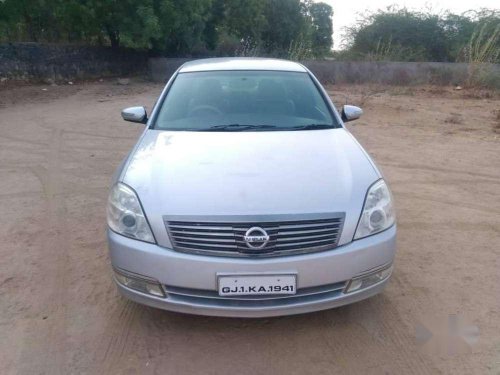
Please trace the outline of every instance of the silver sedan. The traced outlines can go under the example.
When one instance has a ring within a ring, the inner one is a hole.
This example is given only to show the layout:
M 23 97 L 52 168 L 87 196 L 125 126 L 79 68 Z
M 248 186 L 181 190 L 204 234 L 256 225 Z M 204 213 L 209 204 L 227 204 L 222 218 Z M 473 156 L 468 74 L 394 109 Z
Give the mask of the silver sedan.
M 343 124 L 358 118 L 362 112 L 360 108 L 345 105 L 339 113 L 318 81 L 308 69 L 298 63 L 280 60 L 247 58 L 193 60 L 179 68 L 166 85 L 149 118 L 143 106 L 127 108 L 121 113 L 125 120 L 146 124 L 144 132 L 115 175 L 108 202 L 108 240 L 114 275 L 119 291 L 127 298 L 149 306 L 186 313 L 221 316 L 256 317 L 294 314 L 332 308 L 364 299 L 381 292 L 391 276 L 395 252 L 396 226 L 391 193 L 375 164 Z

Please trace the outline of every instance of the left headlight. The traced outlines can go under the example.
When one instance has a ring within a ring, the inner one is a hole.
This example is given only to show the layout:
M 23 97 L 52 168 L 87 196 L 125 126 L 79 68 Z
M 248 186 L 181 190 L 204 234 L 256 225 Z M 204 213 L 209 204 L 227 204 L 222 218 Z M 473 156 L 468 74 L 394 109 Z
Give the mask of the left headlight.
M 121 183 L 117 183 L 111 189 L 108 200 L 107 213 L 107 221 L 110 228 L 117 233 L 132 238 L 155 244 L 155 240 L 136 193 L 129 187 Z
M 382 231 L 392 226 L 395 222 L 395 213 L 393 207 L 391 192 L 383 180 L 379 180 L 370 187 L 367 193 L 360 219 L 353 239 L 360 239 Z

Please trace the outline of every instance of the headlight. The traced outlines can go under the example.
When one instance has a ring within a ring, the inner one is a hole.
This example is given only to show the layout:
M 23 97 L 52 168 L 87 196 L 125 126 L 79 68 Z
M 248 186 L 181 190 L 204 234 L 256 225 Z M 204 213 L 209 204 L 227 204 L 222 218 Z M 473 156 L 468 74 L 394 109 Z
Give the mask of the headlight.
M 363 209 L 354 238 L 355 239 L 359 239 L 382 231 L 393 225 L 395 221 L 395 214 L 393 209 L 391 193 L 385 182 L 383 180 L 379 180 L 369 188 L 364 204 Z
M 108 200 L 107 215 L 107 221 L 110 228 L 117 233 L 122 235 L 155 244 L 155 240 L 144 213 L 139 200 L 135 192 L 127 186 L 121 183 L 117 183 L 111 189 Z

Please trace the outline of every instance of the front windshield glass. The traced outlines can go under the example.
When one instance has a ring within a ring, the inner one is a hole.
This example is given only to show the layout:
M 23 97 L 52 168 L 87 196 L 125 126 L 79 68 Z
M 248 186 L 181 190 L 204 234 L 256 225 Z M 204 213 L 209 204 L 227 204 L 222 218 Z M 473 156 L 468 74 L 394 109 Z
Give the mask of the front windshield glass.
M 211 71 L 203 72 L 179 73 L 173 83 L 162 105 L 154 125 L 154 129 L 167 130 L 216 131 L 258 131 L 318 129 L 338 127 L 317 87 L 307 73 L 274 71 Z

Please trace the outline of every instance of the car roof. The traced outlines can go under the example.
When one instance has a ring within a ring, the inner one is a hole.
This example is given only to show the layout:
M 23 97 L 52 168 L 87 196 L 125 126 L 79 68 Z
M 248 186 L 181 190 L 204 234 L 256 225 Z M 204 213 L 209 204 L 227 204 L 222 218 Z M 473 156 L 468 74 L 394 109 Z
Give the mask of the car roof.
M 209 71 L 234 70 L 261 70 L 301 72 L 308 72 L 301 64 L 286 60 L 263 58 L 247 58 L 241 57 L 239 58 L 214 58 L 202 59 L 190 61 L 182 65 L 179 71 L 179 73 Z

